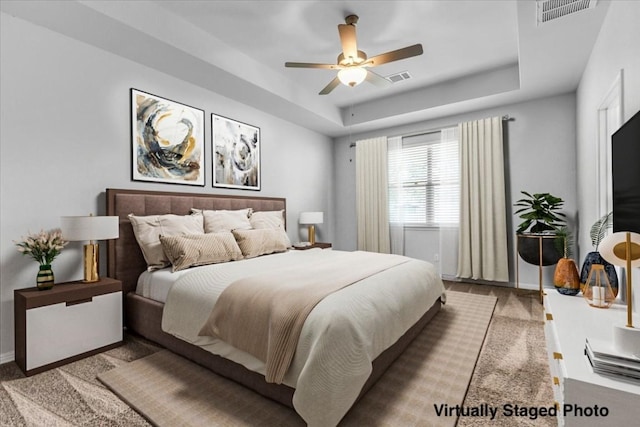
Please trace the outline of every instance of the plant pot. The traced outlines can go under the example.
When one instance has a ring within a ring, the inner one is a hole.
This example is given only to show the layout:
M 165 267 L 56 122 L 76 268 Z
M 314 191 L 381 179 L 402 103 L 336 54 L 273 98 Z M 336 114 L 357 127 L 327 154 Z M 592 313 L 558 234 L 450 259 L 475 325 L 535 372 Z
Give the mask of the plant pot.
M 581 290 L 580 279 L 576 264 L 573 259 L 561 258 L 558 262 L 554 274 L 554 285 L 560 294 L 574 296 L 578 294 Z
M 592 265 L 597 264 L 603 265 L 610 285 L 614 295 L 617 297 L 619 287 L 617 274 L 614 266 L 603 258 L 599 252 L 594 251 L 587 254 L 581 268 L 580 279 L 581 288 L 584 287 L 589 275 Z
M 54 275 L 50 265 L 46 264 L 47 265 L 40 265 L 36 281 L 36 285 L 39 290 L 46 290 L 51 289 L 54 285 Z
M 517 235 L 518 241 L 518 252 L 521 258 L 526 262 L 535 265 L 549 266 L 555 264 L 563 257 L 563 253 L 558 248 L 555 242 L 558 237 L 552 234 L 545 234 L 525 233 Z M 540 240 L 542 240 L 542 262 L 540 262 Z

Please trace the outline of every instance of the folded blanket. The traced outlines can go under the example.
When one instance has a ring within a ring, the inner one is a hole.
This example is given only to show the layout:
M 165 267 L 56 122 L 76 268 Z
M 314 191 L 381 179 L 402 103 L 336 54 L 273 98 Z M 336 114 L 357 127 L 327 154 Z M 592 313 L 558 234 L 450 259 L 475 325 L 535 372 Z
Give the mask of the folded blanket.
M 353 252 L 340 259 L 323 261 L 303 268 L 289 267 L 237 280 L 225 289 L 218 299 L 207 321 L 200 331 L 200 335 L 216 336 L 237 348 L 251 354 L 265 362 L 266 368 L 265 378 L 269 382 L 281 383 L 293 359 L 302 327 L 309 313 L 326 296 L 343 288 L 375 274 L 408 261 L 405 257 L 367 252 Z

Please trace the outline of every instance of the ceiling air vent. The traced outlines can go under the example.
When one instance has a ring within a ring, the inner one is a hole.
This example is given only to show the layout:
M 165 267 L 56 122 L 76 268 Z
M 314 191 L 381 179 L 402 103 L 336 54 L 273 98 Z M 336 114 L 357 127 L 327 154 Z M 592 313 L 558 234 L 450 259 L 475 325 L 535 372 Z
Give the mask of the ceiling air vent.
M 397 73 L 386 76 L 386 79 L 392 82 L 393 83 L 395 83 L 412 78 L 408 71 L 403 71 L 398 73 Z
M 553 20 L 587 9 L 593 8 L 597 5 L 597 0 L 537 0 L 537 25 Z

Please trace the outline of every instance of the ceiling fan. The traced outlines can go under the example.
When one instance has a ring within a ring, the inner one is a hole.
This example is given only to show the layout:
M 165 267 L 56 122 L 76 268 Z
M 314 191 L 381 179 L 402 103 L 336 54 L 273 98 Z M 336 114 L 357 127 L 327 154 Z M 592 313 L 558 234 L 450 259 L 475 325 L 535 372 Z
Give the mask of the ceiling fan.
M 368 58 L 365 52 L 357 49 L 356 32 L 356 25 L 359 18 L 355 15 L 350 15 L 345 18 L 346 24 L 338 24 L 339 34 L 342 46 L 342 53 L 338 56 L 336 64 L 303 63 L 297 62 L 286 62 L 284 67 L 299 68 L 339 69 L 338 75 L 324 88 L 319 92 L 320 96 L 328 94 L 341 83 L 352 87 L 361 83 L 365 80 L 377 86 L 383 87 L 389 86 L 391 82 L 367 68 L 420 55 L 424 52 L 421 44 L 417 44 Z

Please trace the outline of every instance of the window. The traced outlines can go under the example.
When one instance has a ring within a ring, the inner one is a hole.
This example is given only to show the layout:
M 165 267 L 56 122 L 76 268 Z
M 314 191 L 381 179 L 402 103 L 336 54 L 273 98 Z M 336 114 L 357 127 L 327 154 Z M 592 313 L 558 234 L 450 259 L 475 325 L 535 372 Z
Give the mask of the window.
M 457 133 L 451 132 L 436 132 L 403 138 L 397 149 L 390 148 L 388 156 L 389 186 L 389 214 L 390 222 L 400 222 L 407 225 L 437 227 L 457 225 L 459 221 L 460 187 L 459 147 Z M 442 138 L 443 133 L 446 137 Z

